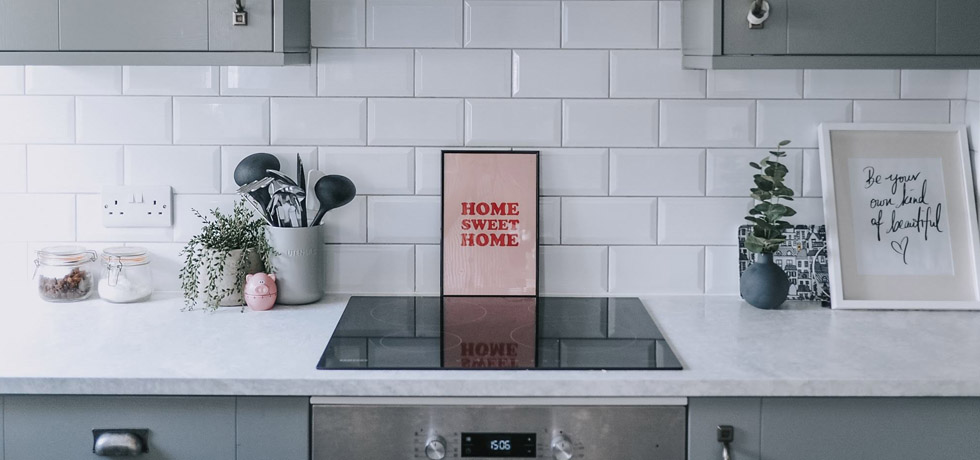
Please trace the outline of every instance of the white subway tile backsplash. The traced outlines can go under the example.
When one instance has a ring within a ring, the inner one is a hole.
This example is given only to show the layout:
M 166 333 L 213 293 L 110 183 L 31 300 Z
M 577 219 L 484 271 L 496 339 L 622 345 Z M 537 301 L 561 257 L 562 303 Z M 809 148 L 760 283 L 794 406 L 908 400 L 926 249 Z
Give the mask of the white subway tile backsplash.
M 64 194 L 0 194 L 0 215 L 5 216 L 5 222 L 16 222 L 16 225 L 3 225 L 0 229 L 0 241 L 7 243 L 14 242 L 45 241 L 74 241 L 76 221 L 75 208 L 75 196 Z
M 268 98 L 252 97 L 175 97 L 173 103 L 174 143 L 179 144 L 235 145 L 268 144 L 270 139 L 270 104 Z
M 170 144 L 173 138 L 173 106 L 170 97 L 130 96 L 123 97 L 101 96 L 76 97 L 76 142 L 83 144 Z
M 593 50 L 513 50 L 513 96 L 518 97 L 584 97 L 601 98 L 609 95 L 609 52 Z
M 727 98 L 740 99 L 744 98 L 791 99 L 803 98 L 804 84 L 804 70 L 780 69 L 755 69 L 751 70 L 707 70 L 707 97 L 723 99 Z
M 951 100 L 949 109 L 949 123 L 966 124 L 966 100 Z
M 803 175 L 802 196 L 811 197 L 818 197 L 822 196 L 820 162 L 820 155 L 819 150 L 813 149 L 806 149 L 803 153 Z
M 4 166 L 4 180 L 0 182 L 0 193 L 23 193 L 27 191 L 27 161 L 26 146 L 22 145 L 4 145 L 0 144 L 0 161 Z
M 24 270 L 24 266 L 17 262 L 21 261 L 34 259 L 34 254 L 28 255 L 28 244 L 25 242 L 12 242 L 0 241 L 0 250 L 8 258 L 8 263 L 0 264 L 0 278 L 4 279 L 12 287 L 8 291 L 18 292 L 16 291 L 21 288 L 26 291 L 30 288 L 28 283 L 29 277 L 33 272 L 33 263 L 28 270 Z M 9 304 L 4 307 L 15 307 Z
M 658 102 L 647 100 L 565 100 L 563 106 L 563 146 L 600 147 L 651 147 L 657 145 L 658 131 Z
M 418 145 L 422 146 L 463 145 L 463 100 L 459 99 L 368 99 L 368 145 Z
M 368 198 L 368 243 L 407 243 L 436 244 L 440 242 L 441 208 L 441 197 L 423 196 L 374 196 Z
M 896 70 L 842 70 L 818 69 L 816 70 L 806 70 L 804 76 L 804 97 L 816 99 L 850 99 L 854 98 L 875 99 L 897 99 L 900 94 L 900 72 Z
M 365 47 L 366 31 L 366 22 L 365 15 L 366 7 L 365 0 L 311 0 L 311 42 L 313 47 Z
M 414 54 L 412 50 L 396 49 L 319 49 L 318 54 L 318 95 L 323 96 L 412 96 L 414 89 Z
M 823 200 L 820 198 L 797 198 L 791 203 L 786 203 L 790 206 L 798 213 L 786 219 L 790 224 L 797 225 L 823 225 L 825 222 L 823 207 Z
M 970 101 L 980 101 L 980 70 L 969 70 L 967 76 L 968 82 L 966 99 Z M 3 73 L 2 67 L 0 67 L 0 75 L 4 74 Z
M 76 240 L 82 242 L 103 242 L 117 245 L 126 242 L 173 242 L 174 229 L 170 228 L 104 228 L 102 219 L 103 207 L 100 194 L 85 194 L 77 196 L 77 231 Z M 92 250 L 89 244 L 84 245 Z M 175 272 L 170 276 L 176 276 Z
M 126 146 L 124 158 L 124 183 L 131 185 L 170 185 L 175 193 L 183 194 L 200 193 L 219 193 L 221 189 L 220 178 L 221 156 L 219 147 L 215 146 Z
M 239 186 L 234 180 L 234 171 L 240 161 L 249 155 L 260 152 L 272 154 L 276 156 L 280 163 L 280 171 L 294 178 L 297 170 L 297 154 L 299 154 L 303 162 L 305 170 L 308 172 L 318 168 L 319 162 L 316 147 L 302 146 L 227 146 L 222 148 L 221 171 L 221 193 L 235 193 Z M 326 174 L 334 174 L 335 172 L 325 170 Z
M 757 146 L 769 148 L 777 145 L 781 140 L 791 140 L 794 148 L 816 148 L 818 144 L 818 127 L 820 123 L 829 122 L 850 122 L 852 118 L 852 101 L 825 100 L 807 100 L 803 101 L 758 101 L 758 127 Z
M 415 193 L 419 195 L 441 195 L 442 169 L 442 154 L 441 149 L 435 148 L 415 148 Z
M 466 103 L 466 146 L 477 146 L 513 145 L 518 146 L 561 146 L 561 102 L 557 100 L 541 100 L 469 99 Z
M 608 292 L 608 277 L 609 249 L 604 246 L 540 246 L 539 251 L 540 262 L 539 271 L 540 294 L 547 295 L 578 294 L 594 294 Z
M 184 264 L 184 260 L 180 253 L 184 246 L 182 243 L 139 243 L 136 245 L 146 248 L 150 256 L 151 261 L 150 268 L 153 280 L 154 290 L 168 292 L 177 292 L 181 291 L 181 282 L 177 274 Z
M 749 147 L 755 145 L 756 115 L 756 101 L 729 100 L 694 101 L 666 100 L 661 102 L 660 127 L 660 147 Z
M 680 246 L 666 247 L 645 246 L 645 247 L 615 246 L 609 248 L 609 289 L 611 293 L 632 295 L 655 294 L 700 294 L 704 292 L 704 248 Z
M 678 1 L 661 1 L 659 5 L 659 48 L 664 49 L 681 49 L 681 3 Z
M 705 152 L 701 149 L 610 149 L 610 195 L 629 196 L 703 196 L 705 192 Z
M 702 70 L 694 70 L 682 68 L 680 51 L 674 50 L 667 51 L 653 50 L 611 50 L 610 55 L 610 96 L 614 98 L 704 98 L 706 90 L 706 72 Z
M 946 123 L 950 122 L 950 100 L 910 100 L 878 101 L 856 100 L 854 104 L 854 121 L 869 123 Z
M 43 145 L 31 145 L 27 147 L 28 181 L 28 192 L 33 193 L 100 193 L 103 185 L 118 185 L 122 183 L 123 175 L 123 146 Z
M 508 97 L 511 89 L 511 52 L 507 50 L 455 50 L 426 49 L 415 51 L 415 95 L 422 97 Z
M 462 0 L 367 0 L 367 47 L 402 47 L 417 48 L 430 47 L 434 48 L 445 47 L 462 47 Z
M 12 94 L 23 94 L 25 90 L 25 68 L 22 66 L 0 66 L 0 95 Z
M 365 145 L 367 136 L 367 101 L 362 98 L 271 98 L 271 140 L 273 144 L 285 145 Z
M 618 48 L 651 49 L 658 47 L 658 1 L 564 1 L 562 5 L 562 48 Z
M 563 244 L 656 244 L 657 198 L 588 197 L 564 197 L 561 206 L 561 240 Z
M 121 68 L 117 66 L 26 66 L 24 79 L 25 83 L 25 90 L 27 94 L 49 95 L 116 95 L 121 94 L 122 86 L 122 75 Z
M 752 198 L 715 198 L 659 198 L 658 203 L 658 243 L 664 245 L 733 245 L 737 243 L 737 228 L 745 222 L 744 218 L 753 204 Z
M 75 98 L 70 96 L 0 96 L 0 144 L 67 144 L 75 141 Z
M 558 48 L 560 44 L 560 2 L 549 0 L 466 0 L 464 4 L 464 46 L 471 48 Z
M 342 207 L 333 209 L 325 214 L 322 225 L 324 229 L 324 239 L 326 243 L 367 243 L 367 196 L 357 196 L 348 204 Z M 312 219 L 320 205 L 312 206 L 313 213 L 308 216 Z M 309 199 L 315 200 L 315 196 Z
M 901 71 L 902 86 L 901 97 L 908 99 L 963 99 L 967 98 L 968 80 L 968 70 L 926 70 L 918 69 L 916 70 L 905 70 Z
M 746 197 L 750 195 L 749 189 L 754 187 L 753 175 L 758 172 L 749 165 L 750 162 L 757 162 L 769 156 L 769 149 L 708 149 L 707 154 L 706 172 L 707 196 Z M 789 170 L 784 183 L 799 195 L 802 185 L 803 167 L 802 150 L 787 149 L 787 155 L 780 160 Z
M 219 75 L 219 67 L 215 66 L 125 66 L 122 70 L 122 94 L 131 95 L 193 96 L 218 96 L 220 88 Z
M 359 194 L 370 195 L 411 195 L 414 191 L 414 153 L 412 147 L 363 147 L 357 148 L 321 147 L 319 151 L 320 157 L 319 164 L 321 170 L 328 174 L 341 174 L 353 180 Z
M 593 149 L 542 149 L 539 154 L 540 174 L 540 194 L 558 196 L 600 196 L 608 194 L 608 153 L 606 149 L 591 148 Z
M 326 288 L 327 292 L 368 294 L 373 293 L 400 294 L 407 294 L 415 292 L 415 245 L 328 245 L 325 252 L 326 266 Z
M 211 210 L 217 209 L 223 213 L 232 213 L 235 204 L 240 198 L 238 194 L 206 195 L 199 195 L 179 194 L 174 196 L 174 213 L 173 240 L 179 242 L 186 242 L 201 231 L 204 223 L 193 213 L 196 211 L 205 216 L 209 216 Z
M 561 197 L 541 197 L 539 200 L 539 224 L 538 228 L 539 238 L 539 244 L 544 245 L 556 245 L 560 244 L 561 230 Z
M 739 281 L 738 250 L 737 246 L 706 246 L 705 251 L 705 293 L 717 295 L 739 295 Z
M 424 295 L 441 295 L 441 250 L 439 245 L 415 245 L 415 290 L 417 294 Z
M 317 92 L 317 83 L 316 58 L 314 54 L 310 65 L 281 66 L 231 66 L 221 67 L 220 90 L 222 95 L 243 96 L 315 96 Z

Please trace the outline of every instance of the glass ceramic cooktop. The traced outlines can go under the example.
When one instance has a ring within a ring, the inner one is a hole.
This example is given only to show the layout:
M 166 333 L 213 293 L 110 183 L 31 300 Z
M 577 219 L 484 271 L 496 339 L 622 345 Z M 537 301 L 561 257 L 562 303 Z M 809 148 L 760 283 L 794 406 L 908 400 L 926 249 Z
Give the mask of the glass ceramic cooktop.
M 681 365 L 646 309 L 638 298 L 476 297 L 371 297 L 356 296 L 351 298 L 318 364 L 317 369 L 484 369 L 584 370 L 605 369 L 638 370 L 681 370 Z

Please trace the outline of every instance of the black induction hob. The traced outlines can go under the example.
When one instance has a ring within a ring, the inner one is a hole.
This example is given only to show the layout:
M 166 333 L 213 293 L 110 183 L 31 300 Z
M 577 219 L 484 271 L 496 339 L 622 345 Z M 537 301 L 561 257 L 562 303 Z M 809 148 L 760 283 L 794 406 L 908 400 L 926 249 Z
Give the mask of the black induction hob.
M 317 369 L 366 369 L 389 370 L 409 369 L 612 370 L 681 370 L 682 366 L 646 309 L 638 298 L 485 297 L 372 297 L 356 296 L 351 298 L 318 364 Z

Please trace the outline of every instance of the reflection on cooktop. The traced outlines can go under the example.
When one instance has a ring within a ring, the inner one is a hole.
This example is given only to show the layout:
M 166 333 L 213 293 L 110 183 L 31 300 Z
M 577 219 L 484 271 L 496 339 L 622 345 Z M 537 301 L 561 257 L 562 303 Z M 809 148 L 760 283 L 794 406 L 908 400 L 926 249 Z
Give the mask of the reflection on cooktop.
M 356 296 L 351 298 L 318 364 L 317 369 L 473 369 L 588 370 L 609 369 L 632 370 L 681 370 L 682 366 L 640 300 L 636 298 L 483 297 L 374 297 Z

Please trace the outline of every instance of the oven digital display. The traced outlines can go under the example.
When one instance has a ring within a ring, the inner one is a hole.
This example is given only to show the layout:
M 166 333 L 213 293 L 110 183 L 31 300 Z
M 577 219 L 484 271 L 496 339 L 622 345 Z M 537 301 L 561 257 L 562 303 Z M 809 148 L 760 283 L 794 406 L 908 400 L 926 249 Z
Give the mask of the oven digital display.
M 532 433 L 461 433 L 462 457 L 476 457 L 487 458 L 492 457 L 515 458 L 536 458 L 536 434 Z

